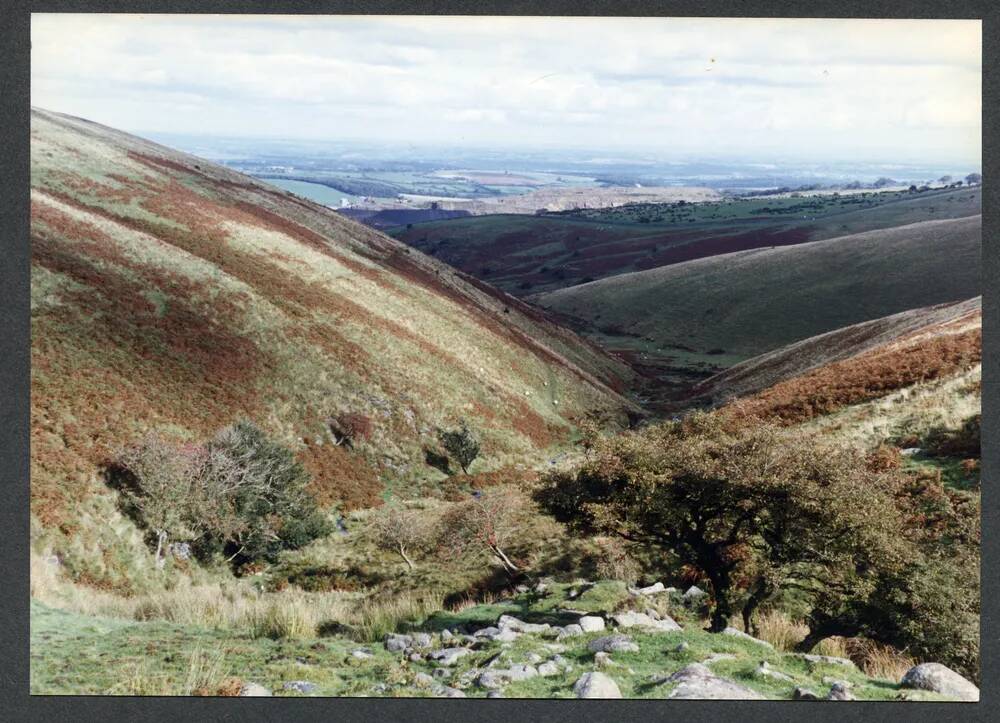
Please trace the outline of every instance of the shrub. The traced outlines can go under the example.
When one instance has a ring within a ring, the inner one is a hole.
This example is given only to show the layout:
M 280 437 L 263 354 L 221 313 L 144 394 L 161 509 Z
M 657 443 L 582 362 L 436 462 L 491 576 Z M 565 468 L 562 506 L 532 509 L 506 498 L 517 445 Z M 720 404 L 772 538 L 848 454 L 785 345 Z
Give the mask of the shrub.
M 528 524 L 531 508 L 529 500 L 517 490 L 511 487 L 497 487 L 476 493 L 472 498 L 454 505 L 442 518 L 440 538 L 444 549 L 449 552 L 458 555 L 470 552 L 487 552 L 495 558 L 509 575 L 519 572 L 520 568 L 507 553 L 506 548 L 520 537 Z
M 327 419 L 327 423 L 336 444 L 343 444 L 348 447 L 352 447 L 357 442 L 370 440 L 373 429 L 371 418 L 361 413 L 346 412 Z
M 368 532 L 371 539 L 378 548 L 398 554 L 412 571 L 416 567 L 410 555 L 425 549 L 430 545 L 433 538 L 432 527 L 428 522 L 426 516 L 415 510 L 408 510 L 395 505 L 386 505 L 373 513 L 370 518 Z
M 439 430 L 439 439 L 446 452 L 458 463 L 464 473 L 468 474 L 469 465 L 479 456 L 480 445 L 478 440 L 467 425 L 466 421 L 462 420 L 459 428 L 452 430 Z
M 189 540 L 195 552 L 203 559 L 222 552 L 238 567 L 261 560 L 273 561 L 282 549 L 296 549 L 329 532 L 329 525 L 316 508 L 314 499 L 305 491 L 310 478 L 288 449 L 273 441 L 251 422 L 241 421 L 220 431 L 204 446 L 176 446 L 157 436 L 146 437 L 140 444 L 122 453 L 109 470 L 109 480 L 122 490 L 125 510 L 156 537 L 158 562 L 165 543 L 171 539 Z

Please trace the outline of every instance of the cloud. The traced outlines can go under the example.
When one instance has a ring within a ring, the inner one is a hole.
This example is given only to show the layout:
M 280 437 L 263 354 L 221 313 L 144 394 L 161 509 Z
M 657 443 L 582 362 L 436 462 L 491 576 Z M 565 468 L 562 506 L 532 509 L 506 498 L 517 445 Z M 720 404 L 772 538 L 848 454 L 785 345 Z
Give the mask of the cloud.
M 331 16 L 191 16 L 35 14 L 32 23 L 32 103 L 135 131 L 331 139 L 367 138 L 373 140 L 491 145 L 542 144 L 587 147 L 631 146 L 664 156 L 714 151 L 810 156 L 877 153 L 885 159 L 976 159 L 981 151 L 981 26 L 977 20 L 828 20 L 617 18 L 518 18 Z

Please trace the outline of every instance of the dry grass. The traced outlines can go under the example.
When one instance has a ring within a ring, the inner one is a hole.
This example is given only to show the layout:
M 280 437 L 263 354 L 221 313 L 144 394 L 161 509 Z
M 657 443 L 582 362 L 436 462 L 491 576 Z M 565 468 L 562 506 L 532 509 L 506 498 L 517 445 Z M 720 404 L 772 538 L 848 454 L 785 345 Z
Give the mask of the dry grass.
M 889 646 L 866 640 L 854 638 L 846 641 L 847 656 L 856 662 L 865 674 L 870 677 L 894 682 L 899 682 L 905 673 L 918 662 L 915 659 Z
M 123 669 L 120 681 L 105 691 L 106 695 L 140 696 L 160 696 L 221 695 L 232 686 L 228 684 L 232 679 L 226 677 L 225 655 L 221 650 L 206 651 L 196 647 L 189 655 L 188 665 L 182 681 L 176 680 L 167 673 L 158 672 L 145 660 L 127 666 Z

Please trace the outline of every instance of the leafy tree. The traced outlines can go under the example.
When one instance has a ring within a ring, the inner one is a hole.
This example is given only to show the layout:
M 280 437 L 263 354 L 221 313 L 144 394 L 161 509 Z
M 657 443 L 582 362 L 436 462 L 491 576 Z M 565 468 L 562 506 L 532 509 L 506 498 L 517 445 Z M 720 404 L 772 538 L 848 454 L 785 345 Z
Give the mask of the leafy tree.
M 714 600 L 709 630 L 720 633 L 726 626 L 741 605 L 749 622 L 755 609 L 781 587 L 796 586 L 807 592 L 838 582 L 839 571 L 872 566 L 874 558 L 894 556 L 898 518 L 885 485 L 850 454 L 825 449 L 810 441 L 784 436 L 774 427 L 755 420 L 741 421 L 716 415 L 694 414 L 682 421 L 667 423 L 597 441 L 588 460 L 577 471 L 552 473 L 535 492 L 541 507 L 581 532 L 611 534 L 661 550 L 663 557 L 700 569 L 710 583 Z
M 409 510 L 396 505 L 386 505 L 372 513 L 369 524 L 369 533 L 374 543 L 378 548 L 398 554 L 412 571 L 416 566 L 410 555 L 427 548 L 433 539 L 433 530 L 426 517 L 416 510 Z
M 479 456 L 480 448 L 480 443 L 468 426 L 465 420 L 462 420 L 458 429 L 450 430 L 439 430 L 439 440 L 446 451 L 458 464 L 466 475 L 472 462 Z
M 508 554 L 508 547 L 522 536 L 526 528 L 531 510 L 530 502 L 521 492 L 511 487 L 496 487 L 477 493 L 471 498 L 452 507 L 442 518 L 440 536 L 444 551 L 459 555 L 474 552 L 485 552 L 493 556 L 508 574 L 519 573 L 521 568 Z
M 981 174 L 977 173 L 969 173 L 965 178 L 966 184 L 971 186 L 972 185 L 982 184 L 982 178 Z

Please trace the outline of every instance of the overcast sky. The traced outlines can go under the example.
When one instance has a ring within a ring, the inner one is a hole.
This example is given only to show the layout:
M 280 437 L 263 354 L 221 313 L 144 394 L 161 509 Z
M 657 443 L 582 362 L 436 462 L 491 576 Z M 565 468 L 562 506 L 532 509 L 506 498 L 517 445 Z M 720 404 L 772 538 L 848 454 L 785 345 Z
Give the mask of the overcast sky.
M 32 21 L 32 105 L 77 115 L 135 133 L 160 132 L 332 140 L 361 139 L 503 147 L 554 145 L 604 150 L 640 149 L 663 155 L 731 154 L 757 158 L 978 162 L 981 151 L 981 27 L 978 20 L 822 20 L 382 17 L 192 16 L 34 14 Z

